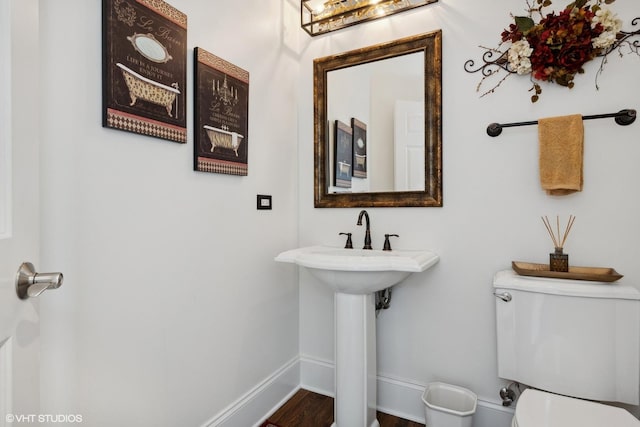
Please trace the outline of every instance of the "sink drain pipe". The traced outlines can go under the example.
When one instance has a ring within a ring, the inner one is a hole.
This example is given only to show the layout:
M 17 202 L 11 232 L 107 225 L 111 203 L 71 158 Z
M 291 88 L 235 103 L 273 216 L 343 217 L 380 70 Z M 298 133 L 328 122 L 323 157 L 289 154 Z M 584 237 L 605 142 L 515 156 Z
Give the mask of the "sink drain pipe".
M 375 303 L 376 313 L 382 309 L 389 309 L 390 305 L 392 294 L 391 288 L 387 288 L 380 291 L 375 292 Z

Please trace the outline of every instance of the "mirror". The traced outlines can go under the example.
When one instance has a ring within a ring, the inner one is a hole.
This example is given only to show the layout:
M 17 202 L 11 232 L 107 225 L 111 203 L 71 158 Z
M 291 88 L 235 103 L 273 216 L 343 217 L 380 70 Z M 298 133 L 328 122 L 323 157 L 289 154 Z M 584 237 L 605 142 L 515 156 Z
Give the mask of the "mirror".
M 434 32 L 402 39 L 314 60 L 314 207 L 365 207 L 442 206 L 441 79 L 441 31 Z

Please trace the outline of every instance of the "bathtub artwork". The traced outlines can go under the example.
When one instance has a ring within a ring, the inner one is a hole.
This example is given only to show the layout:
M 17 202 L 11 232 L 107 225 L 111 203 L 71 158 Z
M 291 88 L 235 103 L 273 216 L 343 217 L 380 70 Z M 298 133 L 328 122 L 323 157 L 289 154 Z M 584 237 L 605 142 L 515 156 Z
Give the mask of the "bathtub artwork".
M 186 66 L 187 16 L 162 0 L 103 0 L 103 126 L 155 137 L 181 143 L 187 143 L 187 116 L 186 103 L 187 71 Z
M 205 172 L 246 176 L 248 172 L 248 113 L 249 73 L 241 68 L 226 61 L 197 46 L 194 50 L 195 83 L 194 110 L 194 170 Z
M 334 151 L 334 186 L 344 188 L 351 188 L 352 180 L 353 155 L 352 138 L 353 131 L 351 127 L 339 120 L 335 120 L 334 135 L 334 142 L 335 146 Z
M 353 177 L 362 178 L 367 178 L 367 125 L 361 121 L 355 118 L 351 119 L 352 130 L 353 164 Z
M 172 83 L 171 87 L 162 84 L 144 77 L 120 63 L 115 64 L 120 68 L 128 89 L 131 100 L 129 106 L 134 106 L 139 99 L 161 106 L 165 108 L 169 117 L 173 117 L 172 113 L 175 101 L 180 94 L 178 83 Z
M 215 152 L 215 148 L 218 147 L 231 150 L 235 153 L 236 157 L 239 157 L 238 150 L 244 137 L 236 132 L 230 132 L 225 130 L 205 125 L 203 125 L 211 144 L 211 152 Z

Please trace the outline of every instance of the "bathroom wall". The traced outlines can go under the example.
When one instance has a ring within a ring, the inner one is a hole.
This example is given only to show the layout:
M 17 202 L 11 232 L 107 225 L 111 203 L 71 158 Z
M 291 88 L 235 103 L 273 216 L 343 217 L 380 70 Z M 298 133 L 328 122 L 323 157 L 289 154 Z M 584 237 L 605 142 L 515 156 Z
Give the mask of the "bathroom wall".
M 297 95 L 298 57 L 295 49 L 299 18 L 289 2 L 250 0 L 241 2 L 170 0 L 171 4 L 188 15 L 188 143 L 179 144 L 102 127 L 101 2 L 81 0 L 40 1 L 41 45 L 41 123 L 41 129 L 42 243 L 41 270 L 62 270 L 66 276 L 63 287 L 42 297 L 42 413 L 81 414 L 87 426 L 206 426 L 221 413 L 298 356 L 298 273 L 273 262 L 275 254 L 297 245 Z M 192 123 L 193 49 L 196 45 L 250 71 L 249 146 L 249 176 L 242 177 L 194 172 Z M 273 211 L 256 211 L 256 193 L 273 195 Z M 285 395 L 298 383 L 284 385 Z
M 189 77 L 193 71 L 192 50 L 197 45 L 251 72 L 249 176 L 244 178 L 192 172 L 193 135 L 182 145 L 101 127 L 101 2 L 60 0 L 40 2 L 41 102 L 38 106 L 41 147 L 42 238 L 41 269 L 65 272 L 64 286 L 42 297 L 42 413 L 80 413 L 89 426 L 205 426 L 301 354 L 306 367 L 330 367 L 333 359 L 333 295 L 302 270 L 272 262 L 274 254 L 299 244 L 343 244 L 337 232 L 352 231 L 357 245 L 364 234 L 355 224 L 358 209 L 313 209 L 312 59 L 436 29 L 443 29 L 443 111 L 444 207 L 438 208 L 370 209 L 374 246 L 381 247 L 383 233 L 399 233 L 396 248 L 429 248 L 438 251 L 442 261 L 430 271 L 416 275 L 394 289 L 392 307 L 378 317 L 379 373 L 403 386 L 440 380 L 468 386 L 486 402 L 494 401 L 503 382 L 497 378 L 491 278 L 496 270 L 509 268 L 511 260 L 544 262 L 552 246 L 538 216 L 576 214 L 577 220 L 566 247 L 575 265 L 615 267 L 627 283 L 640 284 L 635 245 L 640 233 L 635 221 L 640 211 L 634 184 L 639 181 L 638 123 L 624 129 L 607 120 L 586 122 L 585 188 L 582 193 L 562 198 L 547 197 L 537 183 L 536 130 L 531 127 L 508 129 L 496 140 L 485 135 L 486 124 L 574 113 L 591 114 L 638 107 L 640 88 L 635 84 L 640 58 L 611 56 L 595 90 L 596 63 L 590 64 L 571 90 L 546 84 L 539 103 L 529 103 L 528 78 L 512 76 L 494 94 L 481 99 L 475 90 L 480 76 L 464 73 L 464 61 L 482 57 L 478 45 L 495 46 L 511 12 L 522 13 L 526 2 L 451 0 L 313 39 L 299 28 L 296 0 L 205 3 L 183 0 L 169 2 L 188 15 Z M 640 4 L 618 1 L 613 6 L 628 22 L 640 13 Z M 273 194 L 273 211 L 255 211 L 255 194 Z M 302 385 L 322 391 L 324 386 L 302 369 Z M 400 404 L 386 409 L 406 413 Z
M 378 315 L 378 374 L 406 385 L 419 386 L 438 379 L 475 390 L 483 402 L 498 402 L 498 389 L 506 384 L 497 377 L 492 279 L 495 272 L 510 268 L 511 260 L 546 262 L 553 246 L 539 216 L 578 217 L 565 246 L 573 265 L 611 267 L 625 275 L 624 281 L 640 287 L 640 265 L 637 261 L 640 208 L 638 193 L 640 148 L 640 122 L 627 127 L 617 126 L 612 119 L 585 121 L 584 192 L 564 197 L 547 197 L 538 183 L 537 127 L 508 128 L 499 138 L 488 137 L 484 131 L 490 122 L 513 122 L 574 113 L 597 114 L 639 107 L 640 88 L 637 84 L 640 60 L 636 55 L 611 54 L 595 88 L 599 60 L 587 65 L 585 74 L 577 76 L 573 90 L 544 83 L 540 102 L 531 104 L 528 77 L 510 76 L 494 93 L 481 98 L 476 88 L 481 76 L 466 73 L 462 67 L 467 59 L 481 60 L 482 46 L 497 47 L 502 30 L 511 22 L 510 13 L 524 14 L 526 1 L 500 0 L 485 3 L 472 0 L 447 0 L 412 11 L 315 38 L 303 37 L 299 89 L 299 198 L 300 245 L 344 243 L 338 232 L 354 232 L 354 245 L 361 245 L 365 231 L 355 225 L 359 209 L 313 209 L 313 164 L 312 59 L 437 29 L 443 30 L 443 208 L 371 208 L 373 246 L 381 249 L 384 233 L 400 234 L 394 246 L 399 249 L 429 248 L 439 253 L 441 260 L 432 270 L 412 276 L 394 289 L 391 308 Z M 328 383 L 313 374 L 331 367 L 333 360 L 333 300 L 329 291 L 303 270 L 300 274 L 300 351 L 309 369 L 302 372 L 303 386 L 326 391 Z M 631 19 L 640 15 L 640 3 L 620 0 L 611 6 L 624 19 L 625 29 L 631 29 Z M 412 408 L 420 408 L 419 394 L 413 394 Z M 553 1 L 556 11 L 569 2 Z M 408 412 L 399 405 L 388 409 Z

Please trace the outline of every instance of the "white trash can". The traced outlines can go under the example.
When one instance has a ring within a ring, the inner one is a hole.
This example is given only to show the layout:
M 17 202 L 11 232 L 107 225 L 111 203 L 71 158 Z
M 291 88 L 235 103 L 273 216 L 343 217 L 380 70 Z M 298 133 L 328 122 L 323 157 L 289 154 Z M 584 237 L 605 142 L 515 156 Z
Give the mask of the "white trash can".
M 461 387 L 439 382 L 435 382 L 427 385 L 422 397 L 425 407 L 426 427 L 471 427 L 477 403 L 477 395 L 466 388 Z

